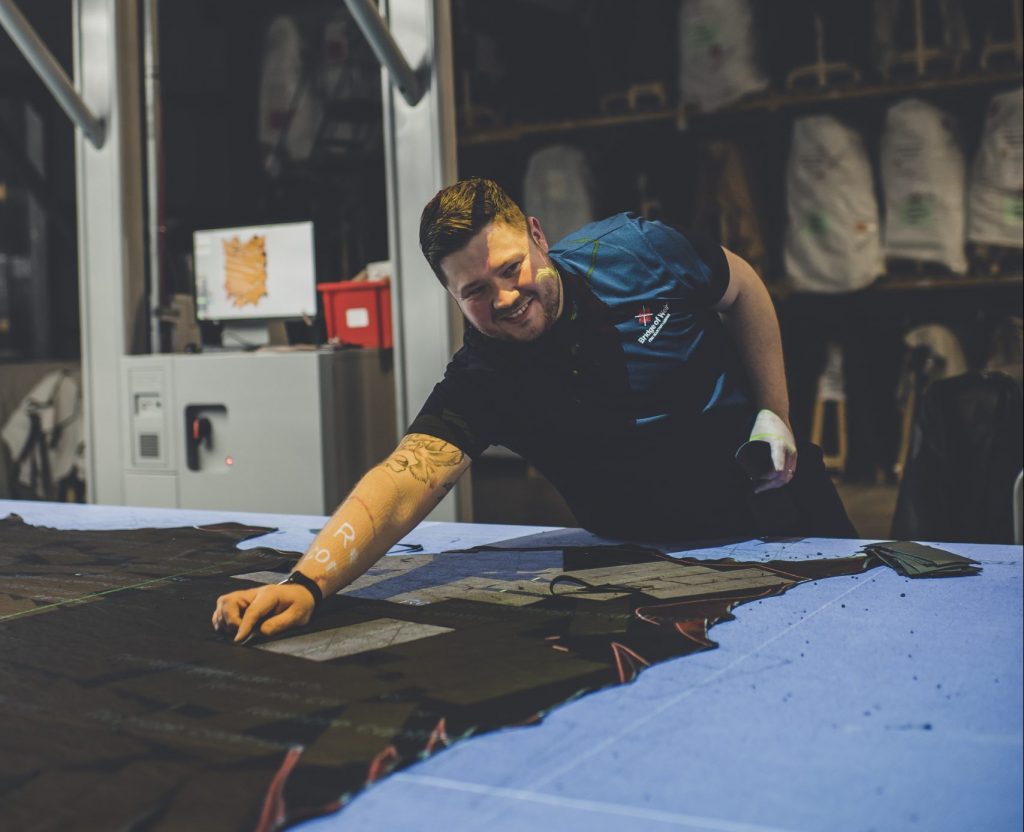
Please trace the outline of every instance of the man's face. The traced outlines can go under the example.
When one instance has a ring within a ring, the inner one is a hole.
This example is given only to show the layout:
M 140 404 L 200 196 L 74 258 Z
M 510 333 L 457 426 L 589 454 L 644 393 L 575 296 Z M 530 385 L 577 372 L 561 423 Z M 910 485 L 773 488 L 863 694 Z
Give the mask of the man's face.
M 487 336 L 506 341 L 529 341 L 537 338 L 551 326 L 561 313 L 562 297 L 561 279 L 547 255 L 548 245 L 537 219 L 530 217 L 527 229 L 499 222 L 490 224 L 477 233 L 464 248 L 444 258 L 440 264 L 447 281 L 447 287 L 465 316 L 476 329 Z

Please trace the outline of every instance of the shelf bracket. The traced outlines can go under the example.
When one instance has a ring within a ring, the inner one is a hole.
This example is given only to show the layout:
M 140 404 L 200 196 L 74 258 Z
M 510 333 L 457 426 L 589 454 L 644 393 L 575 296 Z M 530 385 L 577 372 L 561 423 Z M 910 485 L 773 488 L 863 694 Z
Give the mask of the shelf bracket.
M 388 29 L 373 0 L 345 0 L 345 4 L 355 20 L 372 49 L 379 62 L 388 70 L 392 81 L 409 106 L 415 106 L 422 98 L 425 92 L 425 86 L 410 65 Z
M 17 6 L 13 0 L 0 0 L 0 24 L 65 112 L 82 131 L 97 150 L 103 147 L 106 136 L 106 126 L 104 120 L 94 115 L 73 85 L 66 73 Z

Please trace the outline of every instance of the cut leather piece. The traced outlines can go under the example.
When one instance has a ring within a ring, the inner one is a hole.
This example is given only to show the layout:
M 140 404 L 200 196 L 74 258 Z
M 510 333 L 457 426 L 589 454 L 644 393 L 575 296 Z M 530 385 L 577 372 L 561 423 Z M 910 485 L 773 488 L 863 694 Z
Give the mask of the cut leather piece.
M 871 556 L 875 557 L 901 574 L 912 578 L 962 576 L 980 574 L 981 568 L 977 562 L 936 547 L 929 546 L 910 541 L 886 541 L 865 546 L 863 550 Z

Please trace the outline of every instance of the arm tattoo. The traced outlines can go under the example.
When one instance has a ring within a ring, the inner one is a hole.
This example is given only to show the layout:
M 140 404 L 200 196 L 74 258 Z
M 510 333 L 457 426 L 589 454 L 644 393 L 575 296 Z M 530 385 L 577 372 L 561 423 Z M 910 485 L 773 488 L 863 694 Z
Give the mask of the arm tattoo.
M 440 469 L 457 466 L 463 459 L 463 452 L 443 440 L 431 437 L 405 437 L 396 451 L 384 463 L 385 467 L 393 473 L 401 473 L 406 470 L 418 481 L 430 485 Z

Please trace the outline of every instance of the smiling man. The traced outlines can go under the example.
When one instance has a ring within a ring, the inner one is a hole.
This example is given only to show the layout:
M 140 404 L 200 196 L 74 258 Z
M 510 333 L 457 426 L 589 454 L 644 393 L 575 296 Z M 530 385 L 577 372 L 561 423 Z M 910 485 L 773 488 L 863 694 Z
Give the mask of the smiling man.
M 629 213 L 586 226 L 551 246 L 537 218 L 529 218 L 493 181 L 472 178 L 440 191 L 423 210 L 420 235 L 421 249 L 442 286 L 455 298 L 468 323 L 464 342 L 394 453 L 368 472 L 324 527 L 285 584 L 233 592 L 218 599 L 212 624 L 245 640 L 256 626 L 267 636 L 307 622 L 317 602 L 356 579 L 430 512 L 477 456 L 494 443 L 513 449 L 543 473 L 563 495 L 582 526 L 605 536 L 634 539 L 704 539 L 772 534 L 850 537 L 856 536 L 814 446 L 798 447 L 791 432 L 778 324 L 769 295 L 753 268 L 734 253 Z M 748 441 L 761 441 L 770 459 L 754 483 L 736 461 L 736 451 Z

